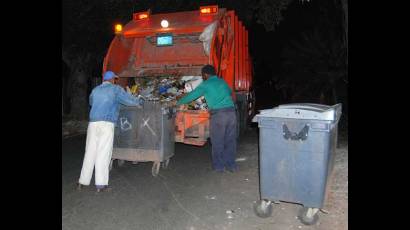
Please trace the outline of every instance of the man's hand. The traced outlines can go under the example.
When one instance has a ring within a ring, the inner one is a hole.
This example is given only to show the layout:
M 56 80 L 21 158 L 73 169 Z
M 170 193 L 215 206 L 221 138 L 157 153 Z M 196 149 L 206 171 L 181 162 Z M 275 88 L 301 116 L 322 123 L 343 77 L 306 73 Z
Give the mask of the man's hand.
M 180 105 L 179 105 L 178 109 L 181 110 L 187 110 L 188 105 L 184 104 Z
M 139 103 L 142 107 L 143 106 L 145 102 L 145 99 L 140 95 L 138 95 Z
M 186 95 L 182 94 L 181 95 L 177 95 L 176 98 L 178 100 L 184 97 Z

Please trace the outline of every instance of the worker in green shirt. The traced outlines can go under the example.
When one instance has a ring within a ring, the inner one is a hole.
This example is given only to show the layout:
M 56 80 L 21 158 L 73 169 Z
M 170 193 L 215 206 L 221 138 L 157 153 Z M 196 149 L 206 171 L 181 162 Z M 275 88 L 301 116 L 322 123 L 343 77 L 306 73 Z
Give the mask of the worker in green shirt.
M 224 80 L 218 77 L 213 66 L 209 65 L 205 65 L 202 69 L 202 78 L 205 80 L 192 91 L 177 102 L 177 105 L 181 105 L 189 103 L 194 100 L 198 99 L 199 97 L 204 96 L 208 105 L 210 115 L 210 135 L 212 147 L 212 159 L 213 169 L 218 172 L 224 172 L 225 169 L 231 172 L 237 171 L 237 166 L 235 161 L 236 149 L 236 113 L 234 103 L 231 96 L 232 91 Z

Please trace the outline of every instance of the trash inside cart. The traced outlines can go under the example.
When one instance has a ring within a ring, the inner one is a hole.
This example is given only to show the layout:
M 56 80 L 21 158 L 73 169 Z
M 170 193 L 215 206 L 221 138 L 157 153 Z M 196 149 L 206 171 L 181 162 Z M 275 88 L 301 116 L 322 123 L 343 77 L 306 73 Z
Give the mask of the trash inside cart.
M 174 105 L 178 99 L 195 89 L 203 80 L 201 76 L 181 76 L 177 74 L 172 75 L 138 77 L 133 78 L 121 79 L 121 84 L 132 95 L 144 98 L 146 101 L 155 102 L 167 105 Z M 203 96 L 202 96 L 188 104 L 185 109 L 178 109 L 176 113 L 175 124 L 175 142 L 199 146 L 204 146 L 209 137 L 209 115 L 207 102 Z
M 260 155 L 260 200 L 255 203 L 254 208 L 256 215 L 263 218 L 268 217 L 272 214 L 272 203 L 276 203 L 281 201 L 302 204 L 303 206 L 299 214 L 299 219 L 303 224 L 310 225 L 315 224 L 318 219 L 318 212 L 322 207 L 325 201 L 328 179 L 333 167 L 333 160 L 337 143 L 337 127 L 341 114 L 341 103 L 331 106 L 316 104 L 302 103 L 281 105 L 272 109 L 263 110 L 252 120 L 258 123 L 260 135 L 259 143 Z
M 140 107 L 133 107 L 121 106 L 119 114 L 119 118 L 115 128 L 114 139 L 114 144 L 110 169 L 114 160 L 118 160 L 119 167 L 126 161 L 130 161 L 134 163 L 143 162 L 153 162 L 152 171 L 152 176 L 157 176 L 159 172 L 162 163 L 163 168 L 167 168 L 171 157 L 174 155 L 175 143 L 175 134 L 174 130 L 175 124 L 175 108 L 166 103 L 162 103 L 158 101 L 146 101 L 144 105 Z

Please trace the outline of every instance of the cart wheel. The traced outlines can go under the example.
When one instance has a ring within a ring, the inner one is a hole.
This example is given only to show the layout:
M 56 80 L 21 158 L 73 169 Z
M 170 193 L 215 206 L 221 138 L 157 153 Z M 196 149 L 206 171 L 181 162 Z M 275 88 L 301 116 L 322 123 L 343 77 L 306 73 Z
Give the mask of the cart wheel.
M 126 160 L 118 160 L 118 162 L 117 163 L 119 167 L 122 167 L 124 165 L 125 161 Z
M 169 164 L 170 159 L 168 159 L 164 161 L 160 164 L 162 164 L 162 168 L 165 169 L 167 169 Z
M 254 204 L 254 211 L 257 216 L 261 218 L 267 218 L 271 216 L 272 214 L 273 207 L 272 206 L 272 202 L 264 199 L 262 200 L 260 200 L 255 203 Z
M 160 162 L 154 162 L 152 168 L 152 174 L 154 177 L 158 176 L 160 168 Z
M 317 213 L 318 213 L 319 208 L 312 208 L 304 207 L 300 209 L 298 217 L 301 222 L 302 223 L 306 225 L 312 225 L 316 224 L 319 218 Z
M 111 159 L 110 162 L 109 167 L 109 171 L 111 171 L 113 167 L 113 159 Z

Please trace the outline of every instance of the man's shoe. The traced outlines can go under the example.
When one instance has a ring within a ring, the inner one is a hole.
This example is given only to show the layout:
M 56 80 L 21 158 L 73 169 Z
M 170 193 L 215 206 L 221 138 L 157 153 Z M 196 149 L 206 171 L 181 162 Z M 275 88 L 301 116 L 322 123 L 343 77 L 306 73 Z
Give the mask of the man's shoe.
M 112 188 L 108 186 L 105 186 L 101 188 L 97 188 L 96 191 L 98 193 L 105 192 L 109 192 L 113 189 Z
M 82 189 L 86 186 L 79 183 L 77 183 L 76 190 L 79 191 L 84 190 Z
M 238 171 L 238 168 L 236 167 L 234 168 L 227 168 L 227 171 L 231 173 L 234 173 Z

